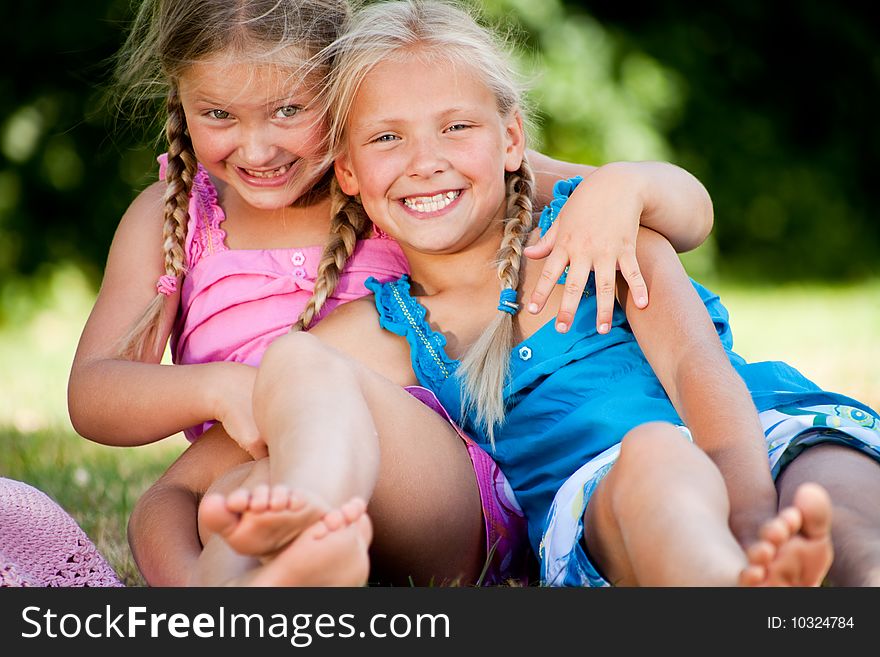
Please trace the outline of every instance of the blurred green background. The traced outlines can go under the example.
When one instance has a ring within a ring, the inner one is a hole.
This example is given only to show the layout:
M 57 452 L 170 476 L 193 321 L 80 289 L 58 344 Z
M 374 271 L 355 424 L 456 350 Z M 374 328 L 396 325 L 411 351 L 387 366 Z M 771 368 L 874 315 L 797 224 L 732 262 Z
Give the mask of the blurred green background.
M 880 93 L 880 27 L 865 4 L 851 2 L 813 3 L 720 0 L 716 3 L 531 0 L 487 0 L 479 3 L 488 18 L 511 28 L 520 40 L 522 65 L 530 75 L 539 122 L 536 145 L 551 156 L 594 164 L 615 160 L 661 159 L 688 168 L 706 185 L 715 203 L 716 226 L 708 243 L 683 258 L 691 273 L 719 291 L 731 311 L 737 350 L 749 359 L 786 359 L 824 387 L 848 393 L 880 408 L 880 265 L 880 225 L 873 210 L 880 137 L 874 121 Z M 133 8 L 127 0 L 95 0 L 83 4 L 52 0 L 9 6 L 0 34 L 11 51 L 0 85 L 0 474 L 29 481 L 49 493 L 76 517 L 129 585 L 141 583 L 128 553 L 123 530 L 132 502 L 185 445 L 180 435 L 156 445 L 124 450 L 95 445 L 75 436 L 67 419 L 65 396 L 67 373 L 80 331 L 92 304 L 115 225 L 134 195 L 156 177 L 157 128 L 141 117 L 116 117 L 102 101 L 109 75 L 108 60 L 118 47 Z

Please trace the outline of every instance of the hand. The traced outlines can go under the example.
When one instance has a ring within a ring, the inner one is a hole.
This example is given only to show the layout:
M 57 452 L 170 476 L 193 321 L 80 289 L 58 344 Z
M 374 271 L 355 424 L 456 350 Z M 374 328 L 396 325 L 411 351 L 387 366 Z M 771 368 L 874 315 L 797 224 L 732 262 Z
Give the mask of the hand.
M 616 270 L 620 270 L 628 284 L 637 307 L 642 308 L 648 305 L 648 291 L 636 257 L 636 238 L 644 205 L 633 189 L 632 174 L 623 163 L 613 163 L 596 169 L 574 191 L 554 224 L 537 243 L 524 250 L 525 255 L 533 259 L 546 258 L 539 279 L 530 297 L 528 310 L 534 314 L 542 310 L 560 275 L 569 267 L 556 324 L 557 331 L 565 333 L 571 325 L 591 271 L 595 271 L 595 285 L 597 297 L 597 329 L 601 334 L 610 331 L 616 288 Z
M 253 390 L 257 372 L 257 368 L 237 363 L 221 363 L 222 369 L 216 378 L 215 385 L 216 396 L 214 417 L 221 423 L 228 434 L 236 443 L 256 460 L 268 456 L 268 447 L 260 435 L 253 414 Z

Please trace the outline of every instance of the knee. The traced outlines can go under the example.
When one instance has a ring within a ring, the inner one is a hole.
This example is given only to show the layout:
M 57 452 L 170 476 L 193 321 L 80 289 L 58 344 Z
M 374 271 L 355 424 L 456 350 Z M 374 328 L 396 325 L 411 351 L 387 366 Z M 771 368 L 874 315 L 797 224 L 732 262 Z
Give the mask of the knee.
M 323 343 L 320 339 L 305 332 L 297 332 L 287 334 L 277 339 L 269 346 L 264 355 L 259 368 L 258 379 L 269 379 L 275 382 L 281 379 L 291 379 L 301 380 L 306 377 L 311 381 L 318 375 L 325 374 L 340 375 L 345 371 L 346 363 L 341 354 Z
M 261 362 L 261 368 L 270 369 L 279 367 L 287 370 L 307 366 L 311 362 L 327 358 L 329 351 L 318 338 L 305 332 L 292 332 L 278 338 L 270 344 L 265 353 Z
M 655 469 L 673 458 L 689 444 L 678 428 L 671 424 L 663 422 L 650 422 L 638 426 L 630 430 L 624 437 L 621 443 L 620 453 L 615 467 L 634 476 L 641 476 L 647 471 Z

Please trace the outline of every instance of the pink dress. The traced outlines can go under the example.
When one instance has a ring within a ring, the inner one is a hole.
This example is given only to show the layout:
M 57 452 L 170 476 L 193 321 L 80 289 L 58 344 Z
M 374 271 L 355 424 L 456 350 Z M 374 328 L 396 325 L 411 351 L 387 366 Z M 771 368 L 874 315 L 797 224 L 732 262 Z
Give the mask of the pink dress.
M 228 361 L 257 366 L 270 343 L 287 332 L 297 319 L 312 295 L 323 246 L 254 250 L 235 250 L 227 248 L 222 227 L 225 216 L 217 201 L 217 192 L 206 170 L 200 164 L 190 197 L 188 233 L 185 246 L 187 273 L 181 284 L 180 308 L 170 341 L 174 363 L 187 364 Z M 386 237 L 377 235 L 359 243 L 341 275 L 339 284 L 322 309 L 319 319 L 341 304 L 369 294 L 363 282 L 372 275 L 382 281 L 393 280 L 408 271 L 407 261 L 396 242 Z M 186 437 L 192 441 L 213 423 L 208 423 L 186 430 Z M 160 176 L 164 179 L 166 159 L 164 155 L 159 158 Z

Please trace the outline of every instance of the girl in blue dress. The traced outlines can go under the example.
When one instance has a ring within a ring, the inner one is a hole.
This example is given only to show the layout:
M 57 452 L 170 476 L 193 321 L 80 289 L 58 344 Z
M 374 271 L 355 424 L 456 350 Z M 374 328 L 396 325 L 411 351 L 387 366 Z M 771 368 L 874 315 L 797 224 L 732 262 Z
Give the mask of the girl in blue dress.
M 369 282 L 375 297 L 346 304 L 309 333 L 288 334 L 267 351 L 254 388 L 255 418 L 300 468 L 322 476 L 275 478 L 274 485 L 337 489 L 370 499 L 375 480 L 361 481 L 356 473 L 394 459 L 393 447 L 380 446 L 377 437 L 393 419 L 400 386 L 418 384 L 433 391 L 465 431 L 494 455 L 525 513 L 531 543 L 540 560 L 544 585 L 818 585 L 830 571 L 831 582 L 844 585 L 880 584 L 880 519 L 876 502 L 880 489 L 880 419 L 875 411 L 852 398 L 822 390 L 790 366 L 779 362 L 747 363 L 733 351 L 727 313 L 716 296 L 687 277 L 667 240 L 641 228 L 637 255 L 653 297 L 649 307 L 639 310 L 621 280 L 611 326 L 600 332 L 594 325 L 596 289 L 590 284 L 570 326 L 558 327 L 550 309 L 519 312 L 520 293 L 536 283 L 542 265 L 522 259 L 522 248 L 539 238 L 531 208 L 532 176 L 526 159 L 522 101 L 506 60 L 466 13 L 437 2 L 398 2 L 367 7 L 340 43 L 334 71 L 331 136 L 338 182 L 376 226 L 401 243 L 412 273 L 390 283 Z M 574 187 L 584 181 L 560 182 L 554 202 L 540 217 L 545 231 Z M 345 472 L 322 468 L 321 447 L 330 444 L 347 455 Z M 308 380 L 311 403 L 286 406 L 278 398 Z M 320 408 L 321 425 L 309 420 L 309 408 Z

